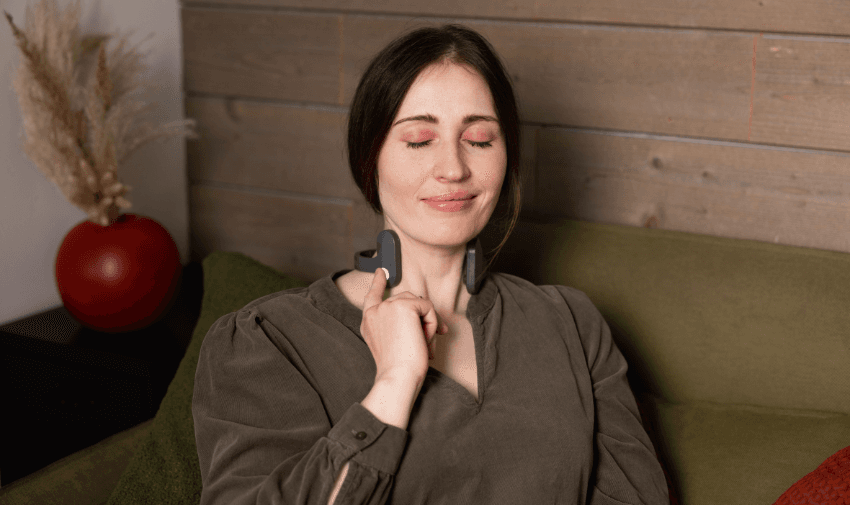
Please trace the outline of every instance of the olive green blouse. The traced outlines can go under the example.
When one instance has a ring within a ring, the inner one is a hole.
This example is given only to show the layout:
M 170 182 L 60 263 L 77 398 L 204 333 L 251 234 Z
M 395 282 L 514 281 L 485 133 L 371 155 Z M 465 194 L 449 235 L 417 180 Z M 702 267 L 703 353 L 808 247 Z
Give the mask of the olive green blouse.
M 429 369 L 405 430 L 381 422 L 359 403 L 371 390 L 376 372 L 375 362 L 359 331 L 362 314 L 338 289 L 333 280 L 350 270 L 342 270 L 302 287 L 270 294 L 216 320 L 204 339 L 196 372 L 192 410 L 203 489 L 200 504 L 326 504 L 340 469 L 351 463 L 335 504 L 669 504 L 665 478 L 640 419 L 636 403 L 626 379 L 627 363 L 611 338 L 609 328 L 590 300 L 580 291 L 564 286 L 538 286 L 511 274 L 489 273 L 468 303 L 467 316 L 473 330 L 478 378 L 478 399 L 452 379 L 433 368 Z

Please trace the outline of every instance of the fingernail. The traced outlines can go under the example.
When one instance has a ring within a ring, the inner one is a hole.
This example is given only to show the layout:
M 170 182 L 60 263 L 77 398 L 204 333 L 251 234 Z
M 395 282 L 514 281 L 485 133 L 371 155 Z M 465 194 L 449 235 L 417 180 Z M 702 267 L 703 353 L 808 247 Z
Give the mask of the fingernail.
M 384 271 L 386 279 L 388 280 L 389 278 L 389 273 L 387 269 L 383 267 L 380 268 Z

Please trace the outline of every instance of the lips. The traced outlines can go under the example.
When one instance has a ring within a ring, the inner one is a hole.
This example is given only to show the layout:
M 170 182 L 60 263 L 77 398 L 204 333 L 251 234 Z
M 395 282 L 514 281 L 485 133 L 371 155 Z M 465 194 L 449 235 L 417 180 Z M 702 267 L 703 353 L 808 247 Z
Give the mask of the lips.
M 451 201 L 468 200 L 473 198 L 478 195 L 473 194 L 468 191 L 461 191 L 463 190 L 455 192 L 433 197 L 424 199 L 430 201 Z

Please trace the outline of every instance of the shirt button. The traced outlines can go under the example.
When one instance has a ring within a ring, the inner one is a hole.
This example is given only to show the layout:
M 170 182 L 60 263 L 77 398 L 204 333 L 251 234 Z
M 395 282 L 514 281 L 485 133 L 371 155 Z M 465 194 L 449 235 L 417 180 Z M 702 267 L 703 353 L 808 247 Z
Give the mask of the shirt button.
M 355 438 L 359 440 L 364 440 L 368 436 L 366 432 L 361 431 L 356 433 L 355 434 Z

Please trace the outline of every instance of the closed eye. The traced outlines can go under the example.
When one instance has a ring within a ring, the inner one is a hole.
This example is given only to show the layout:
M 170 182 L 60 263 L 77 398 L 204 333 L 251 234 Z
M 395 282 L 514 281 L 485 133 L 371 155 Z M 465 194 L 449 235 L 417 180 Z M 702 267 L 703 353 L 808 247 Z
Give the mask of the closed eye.
M 468 141 L 471 146 L 481 148 L 485 148 L 492 147 L 492 141 L 482 142 Z M 431 140 L 421 142 L 417 143 L 407 142 L 408 147 L 411 148 L 416 149 L 424 147 L 430 144 L 433 141 Z
M 431 143 L 431 140 L 421 142 L 417 143 L 407 142 L 408 147 L 415 149 L 419 148 L 424 147 Z

